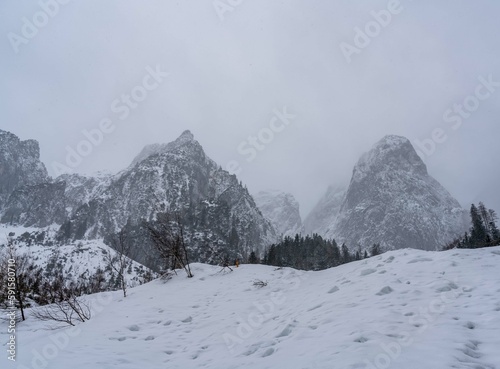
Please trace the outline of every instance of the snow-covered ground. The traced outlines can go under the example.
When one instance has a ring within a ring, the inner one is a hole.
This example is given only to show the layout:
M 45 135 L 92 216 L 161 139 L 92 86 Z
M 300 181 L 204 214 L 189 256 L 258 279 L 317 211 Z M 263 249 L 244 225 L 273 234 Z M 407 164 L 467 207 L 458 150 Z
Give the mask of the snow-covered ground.
M 105 258 L 105 254 L 110 253 L 114 258 L 116 251 L 102 242 L 102 240 L 84 240 L 65 245 L 59 245 L 47 246 L 36 244 L 27 245 L 26 243 L 21 242 L 16 245 L 17 252 L 30 255 L 36 265 L 41 266 L 45 271 L 50 265 L 50 268 L 56 268 L 55 263 L 60 265 L 64 275 L 70 279 L 76 279 L 80 276 L 88 277 L 96 272 L 98 268 L 103 270 L 107 279 L 111 277 L 112 270 L 109 268 L 108 263 Z M 6 244 L 9 233 L 14 232 L 16 238 L 26 232 L 30 233 L 45 231 L 49 236 L 47 237 L 53 237 L 58 227 L 50 227 L 43 229 L 0 225 L 0 251 L 2 246 Z M 147 269 L 143 265 L 132 260 L 128 259 L 130 266 L 126 271 L 126 277 L 127 285 L 131 287 L 139 285 Z
M 500 247 L 486 249 L 433 252 L 406 249 L 394 251 L 369 259 L 318 272 L 302 272 L 286 268 L 280 269 L 259 265 L 243 265 L 229 273 L 221 273 L 219 267 L 193 263 L 194 278 L 189 279 L 182 273 L 166 282 L 157 280 L 130 290 L 126 299 L 117 292 L 90 296 L 95 312 L 91 320 L 76 327 L 50 331 L 41 329 L 45 324 L 31 319 L 18 325 L 16 368 L 39 368 L 62 369 L 74 368 L 125 369 L 150 368 L 212 368 L 216 369 L 235 368 L 402 368 L 406 369 L 483 368 L 500 368 Z M 11 367 L 5 352 L 0 367 Z M 268 283 L 260 288 L 252 284 L 258 279 Z M 2 343 L 7 341 L 5 326 L 0 336 Z

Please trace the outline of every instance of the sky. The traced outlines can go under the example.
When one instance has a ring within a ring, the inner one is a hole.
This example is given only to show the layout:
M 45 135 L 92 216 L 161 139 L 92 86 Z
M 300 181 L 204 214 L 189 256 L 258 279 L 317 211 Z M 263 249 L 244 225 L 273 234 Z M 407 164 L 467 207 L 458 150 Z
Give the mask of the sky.
M 83 1 L 47 0 L 23 2 L 8 0 L 0 2 L 0 127 L 25 139 L 36 139 L 41 145 L 41 158 L 52 176 L 67 170 L 83 173 L 105 170 L 116 172 L 126 167 L 146 144 L 170 142 L 188 128 L 212 159 L 238 175 L 252 193 L 271 188 L 291 192 L 300 203 L 303 218 L 332 184 L 348 184 L 357 158 L 386 134 L 405 135 L 415 146 L 430 171 L 465 208 L 480 200 L 500 213 L 500 197 L 498 193 L 500 149 L 500 42 L 499 1 L 432 1 L 222 0 L 173 1 L 87 0 Z

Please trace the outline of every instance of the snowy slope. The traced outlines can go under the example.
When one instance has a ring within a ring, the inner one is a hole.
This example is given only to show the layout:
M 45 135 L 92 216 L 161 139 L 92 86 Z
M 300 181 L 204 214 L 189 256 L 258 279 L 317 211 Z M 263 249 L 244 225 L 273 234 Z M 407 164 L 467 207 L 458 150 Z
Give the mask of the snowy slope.
M 16 244 L 17 253 L 30 255 L 35 264 L 43 268 L 45 273 L 51 273 L 51 271 L 60 266 L 64 276 L 70 280 L 74 280 L 82 276 L 87 278 L 92 275 L 100 268 L 105 272 L 105 276 L 108 281 L 111 277 L 112 272 L 109 268 L 104 255 L 108 253 L 115 257 L 116 251 L 102 242 L 102 240 L 92 240 L 90 241 L 79 241 L 70 243 L 63 245 L 53 245 L 29 244 L 26 242 L 20 242 Z M 45 229 L 20 227 L 16 227 L 0 225 L 0 252 L 7 241 L 7 237 L 10 232 L 14 232 L 16 238 L 26 232 L 31 233 L 38 233 L 45 231 L 46 235 L 45 239 L 50 240 L 56 233 L 57 226 L 49 227 Z M 147 270 L 144 266 L 128 258 L 128 263 L 132 266 L 127 270 L 126 277 L 127 285 L 130 287 L 138 286 Z
M 42 330 L 43 323 L 33 321 L 20 324 L 18 334 L 18 367 L 44 367 L 54 369 L 81 368 L 116 368 L 125 369 L 148 368 L 215 368 L 291 368 L 402 368 L 406 369 L 481 368 L 500 368 L 500 247 L 484 249 L 432 252 L 410 249 L 392 251 L 376 257 L 319 272 L 302 272 L 259 265 L 243 265 L 229 273 L 219 273 L 220 268 L 201 264 L 193 264 L 194 278 L 188 280 L 183 273 L 167 282 L 155 281 L 132 289 L 125 300 L 118 293 L 91 296 L 95 310 L 93 319 L 73 329 Z M 255 279 L 267 281 L 268 285 L 262 288 L 252 286 Z M 3 357 L 2 368 L 13 367 Z M 0 340 L 6 342 L 5 328 Z

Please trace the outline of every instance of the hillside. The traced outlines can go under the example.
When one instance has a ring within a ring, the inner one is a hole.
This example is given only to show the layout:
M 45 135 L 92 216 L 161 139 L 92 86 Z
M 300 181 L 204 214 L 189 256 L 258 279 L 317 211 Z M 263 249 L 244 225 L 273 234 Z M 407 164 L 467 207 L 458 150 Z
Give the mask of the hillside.
M 302 272 L 288 268 L 280 269 L 259 265 L 243 265 L 229 273 L 221 273 L 219 267 L 193 263 L 194 278 L 189 279 L 181 273 L 166 282 L 157 280 L 130 290 L 127 298 L 123 299 L 119 292 L 89 296 L 95 310 L 93 319 L 72 330 L 65 328 L 53 332 L 41 329 L 45 324 L 31 320 L 19 325 L 18 337 L 19 353 L 17 367 L 45 367 L 53 369 L 82 368 L 116 368 L 125 369 L 148 368 L 260 368 L 403 368 L 407 369 L 480 368 L 496 368 L 500 366 L 500 271 L 500 247 L 483 249 L 432 252 L 410 249 L 392 251 L 376 257 L 319 272 Z M 258 279 L 269 283 L 260 289 L 252 284 Z M 2 330 L 1 342 L 6 342 L 6 331 Z

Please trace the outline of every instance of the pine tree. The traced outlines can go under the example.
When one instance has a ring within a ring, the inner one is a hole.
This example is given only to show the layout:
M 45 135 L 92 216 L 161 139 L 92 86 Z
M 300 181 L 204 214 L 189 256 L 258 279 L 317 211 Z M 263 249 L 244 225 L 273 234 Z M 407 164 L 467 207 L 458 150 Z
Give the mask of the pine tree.
M 471 233 L 470 238 L 472 248 L 480 247 L 484 246 L 486 242 L 487 238 L 487 231 L 480 213 L 476 206 L 473 203 L 471 206 L 470 212 L 472 227 L 470 233 Z
M 370 255 L 371 257 L 379 255 L 382 253 L 381 248 L 379 243 L 374 243 L 370 249 Z
M 258 259 L 254 251 L 252 251 L 249 257 L 249 261 L 248 259 L 249 264 L 258 264 Z
M 497 214 L 496 213 L 493 209 L 489 209 L 489 220 L 490 220 L 489 224 L 489 228 L 492 240 L 496 242 L 496 241 L 500 241 L 500 231 L 497 227 L 495 222 L 498 218 Z
M 351 256 L 349 252 L 349 250 L 345 244 L 343 244 L 341 248 L 342 256 L 342 264 L 349 263 L 351 260 Z

